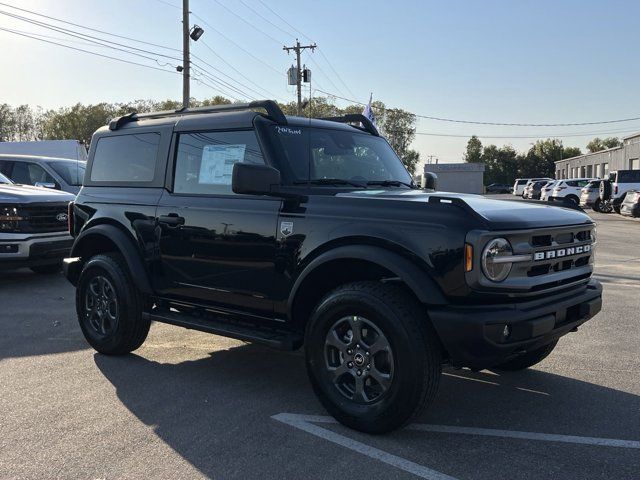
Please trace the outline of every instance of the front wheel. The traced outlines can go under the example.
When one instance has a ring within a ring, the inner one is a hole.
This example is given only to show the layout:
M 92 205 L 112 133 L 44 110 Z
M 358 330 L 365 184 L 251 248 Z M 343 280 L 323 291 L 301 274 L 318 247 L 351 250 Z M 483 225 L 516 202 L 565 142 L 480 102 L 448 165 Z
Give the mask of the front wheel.
M 526 369 L 540 362 L 548 356 L 553 350 L 559 341 L 557 339 L 553 342 L 543 346 L 535 350 L 530 351 L 520 355 L 508 361 L 494 367 L 496 370 L 509 371 L 517 371 Z
M 104 354 L 117 355 L 128 353 L 140 347 L 146 338 L 150 327 L 150 321 L 143 316 L 144 298 L 133 283 L 128 268 L 121 255 L 109 253 L 94 256 L 86 262 L 78 280 L 76 295 L 76 307 L 79 324 L 88 343 L 97 351 Z
M 382 433 L 401 427 L 421 412 L 435 397 L 441 373 L 441 348 L 435 332 L 419 303 L 398 286 L 376 282 L 357 282 L 344 285 L 331 292 L 316 307 L 307 326 L 305 340 L 307 369 L 314 391 L 323 405 L 338 421 L 351 428 L 369 433 Z

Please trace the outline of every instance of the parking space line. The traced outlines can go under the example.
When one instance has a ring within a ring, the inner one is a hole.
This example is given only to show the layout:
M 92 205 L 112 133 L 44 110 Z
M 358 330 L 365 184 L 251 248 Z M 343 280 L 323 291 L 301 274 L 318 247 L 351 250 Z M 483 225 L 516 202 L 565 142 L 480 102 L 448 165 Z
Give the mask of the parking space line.
M 333 424 L 338 423 L 331 417 L 283 413 L 270 417 L 276 420 L 314 435 L 387 464 L 393 466 L 424 479 L 433 480 L 456 480 L 455 478 L 397 456 L 342 435 L 314 424 L 314 423 Z
M 459 427 L 442 425 L 420 424 L 412 424 L 405 428 L 412 430 L 445 433 L 475 435 L 542 441 L 546 441 L 579 444 L 624 448 L 640 449 L 640 441 L 625 440 L 605 438 L 552 434 L 494 429 L 463 427 Z
M 271 417 L 271 418 L 326 440 L 357 452 L 425 479 L 440 480 L 455 480 L 455 478 L 389 453 L 322 427 L 315 424 L 337 424 L 338 422 L 332 417 L 327 416 L 281 413 Z M 458 434 L 527 440 L 555 442 L 586 445 L 636 449 L 640 449 L 640 441 L 593 437 L 553 434 L 495 429 L 426 424 L 412 424 L 404 428 L 408 430 L 452 434 Z

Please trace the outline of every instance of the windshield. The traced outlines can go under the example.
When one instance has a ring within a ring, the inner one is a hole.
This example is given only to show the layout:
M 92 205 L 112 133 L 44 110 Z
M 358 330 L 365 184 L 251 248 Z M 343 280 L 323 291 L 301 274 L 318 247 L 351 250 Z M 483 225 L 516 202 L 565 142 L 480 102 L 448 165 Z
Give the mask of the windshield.
M 0 184 L 9 184 L 14 183 L 2 174 L 0 172 Z
M 272 138 L 283 151 L 288 165 L 284 166 L 288 171 L 291 183 L 311 183 L 333 185 L 347 184 L 357 186 L 377 185 L 388 186 L 412 186 L 412 179 L 399 158 L 387 142 L 383 138 L 361 133 L 330 129 L 274 126 L 270 131 Z
M 59 160 L 48 162 L 48 164 L 68 185 L 81 186 L 84 178 L 86 163 L 84 162 L 69 160 Z

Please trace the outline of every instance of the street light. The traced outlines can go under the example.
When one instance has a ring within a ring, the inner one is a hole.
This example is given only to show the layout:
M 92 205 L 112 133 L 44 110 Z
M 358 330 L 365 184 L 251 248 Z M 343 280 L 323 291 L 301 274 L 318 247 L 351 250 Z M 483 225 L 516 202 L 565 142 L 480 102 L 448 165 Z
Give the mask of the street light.
M 192 40 L 194 41 L 198 41 L 201 36 L 203 35 L 204 31 L 204 29 L 203 29 L 197 25 L 194 25 L 191 30 L 189 35 Z

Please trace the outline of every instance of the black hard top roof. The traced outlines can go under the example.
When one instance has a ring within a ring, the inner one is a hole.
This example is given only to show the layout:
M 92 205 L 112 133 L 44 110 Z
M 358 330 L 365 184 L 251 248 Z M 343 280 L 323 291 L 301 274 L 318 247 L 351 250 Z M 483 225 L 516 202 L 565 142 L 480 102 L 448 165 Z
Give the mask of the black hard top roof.
M 372 135 L 379 136 L 378 131 L 368 118 L 359 114 L 352 114 L 336 117 L 321 119 L 290 116 L 285 116 L 276 102 L 269 100 L 240 104 L 221 105 L 172 111 L 154 112 L 139 114 L 135 112 L 111 120 L 108 126 L 100 129 L 113 131 L 144 127 L 171 125 L 177 131 L 183 131 L 221 127 L 228 128 L 251 128 L 256 115 L 262 115 L 277 124 L 291 128 L 307 126 L 355 131 L 363 131 Z M 264 109 L 266 114 L 257 113 L 256 109 Z M 350 123 L 355 123 L 363 126 L 354 126 Z

